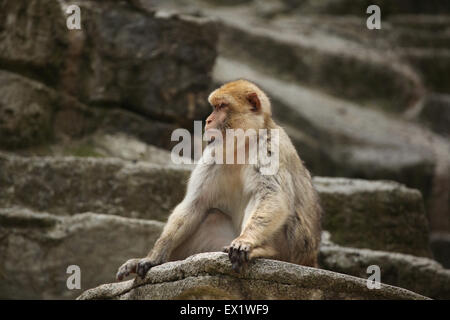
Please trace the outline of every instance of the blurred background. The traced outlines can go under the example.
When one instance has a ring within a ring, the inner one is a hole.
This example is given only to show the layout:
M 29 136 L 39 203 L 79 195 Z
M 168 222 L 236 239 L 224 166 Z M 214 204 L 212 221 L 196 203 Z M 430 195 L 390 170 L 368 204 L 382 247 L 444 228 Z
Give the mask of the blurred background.
M 365 263 L 382 264 L 382 280 L 436 298 L 450 298 L 450 271 L 441 267 L 450 268 L 450 141 L 450 2 L 445 0 L 303 0 L 130 0 L 126 1 L 0 0 L 0 298 L 75 298 L 82 290 L 69 291 L 66 287 L 66 267 L 71 264 L 81 265 L 83 290 L 113 280 L 115 270 L 125 259 L 146 254 L 173 206 L 182 198 L 189 169 L 170 166 L 171 132 L 180 127 L 192 130 L 194 120 L 205 120 L 210 110 L 207 101 L 209 92 L 224 82 L 240 78 L 252 80 L 263 88 L 271 98 L 275 120 L 286 129 L 303 160 L 314 176 L 327 176 L 315 179 L 325 207 L 324 229 L 329 231 L 336 246 L 322 251 L 322 266 L 331 270 L 364 277 Z M 381 8 L 381 30 L 368 30 L 366 8 L 373 3 Z M 81 10 L 81 30 L 67 29 L 67 6 L 77 4 Z M 357 250 L 365 248 L 386 253 L 382 256 Z M 351 252 L 339 249 L 338 245 L 356 248 Z M 373 183 L 354 179 L 377 180 Z M 406 256 L 392 256 L 392 251 Z

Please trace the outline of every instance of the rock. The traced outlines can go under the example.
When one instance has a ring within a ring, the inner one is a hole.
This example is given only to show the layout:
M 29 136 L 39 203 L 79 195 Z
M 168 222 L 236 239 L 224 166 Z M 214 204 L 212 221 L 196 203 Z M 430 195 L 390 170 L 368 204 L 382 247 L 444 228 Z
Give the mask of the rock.
M 450 48 L 450 34 L 441 31 L 449 27 L 449 22 L 446 15 L 402 15 L 389 18 L 389 23 L 394 27 L 389 31 L 392 32 L 390 38 L 390 42 L 395 44 L 403 48 L 409 48 L 413 47 L 418 48 L 441 49 Z
M 120 299 L 124 300 L 145 299 L 261 299 L 312 299 L 316 300 L 335 299 L 424 299 L 424 297 L 407 290 L 383 284 L 380 290 L 369 290 L 366 285 L 366 280 L 332 272 L 313 268 L 305 267 L 273 260 L 260 259 L 251 265 L 248 270 L 241 274 L 237 274 L 232 271 L 227 254 L 221 253 L 202 253 L 190 257 L 185 260 L 167 263 L 151 269 L 144 280 L 137 279 L 115 284 L 106 284 L 84 292 L 78 299 Z
M 8 72 L 0 71 L 0 145 L 4 148 L 15 148 L 37 144 L 50 139 L 52 132 L 52 117 L 57 104 L 57 96 L 56 92 L 42 84 Z
M 315 177 L 314 184 L 320 195 L 321 203 L 324 210 L 323 228 L 331 232 L 333 242 L 346 246 L 412 254 L 418 256 L 431 257 L 431 252 L 428 243 L 428 223 L 423 204 L 422 196 L 418 190 L 409 189 L 402 185 L 395 182 L 383 181 L 368 181 L 355 179 L 335 178 L 321 178 Z
M 43 79 L 44 82 L 54 85 L 58 83 L 59 72 L 64 60 L 65 55 L 68 54 L 68 35 L 65 17 L 57 0 L 31 0 L 26 2 L 10 0 L 0 2 L 0 68 L 13 71 L 19 71 L 27 76 Z
M 134 162 L 141 161 L 166 166 L 172 162 L 172 156 L 170 152 L 164 149 L 146 143 L 133 136 L 121 132 L 113 133 L 106 133 L 102 130 L 90 135 L 86 135 L 80 139 L 71 139 L 67 141 L 38 147 L 15 151 L 16 154 L 28 157 L 32 156 L 49 157 L 68 157 L 72 156 L 79 157 L 107 157 L 120 159 Z M 181 168 L 191 169 L 192 165 L 181 163 L 177 165 Z M 184 160 L 175 155 L 176 162 Z M 185 159 L 190 162 L 191 160 Z
M 210 89 L 210 72 L 216 56 L 216 31 L 213 23 L 206 18 L 170 15 L 141 9 L 122 1 L 82 1 L 78 3 L 81 10 L 81 30 L 69 30 L 66 26 L 66 8 L 72 1 L 45 0 L 34 0 L 26 3 L 9 0 L 1 2 L 3 18 L 0 27 L 0 67 L 38 79 L 48 85 L 77 98 L 87 105 L 122 107 L 151 118 L 186 126 L 194 119 L 201 119 L 210 110 L 206 99 Z
M 96 149 L 100 151 L 104 156 L 120 158 L 126 160 L 141 161 L 145 161 L 156 164 L 165 165 L 171 162 L 170 152 L 144 143 L 124 134 L 98 134 L 92 137 L 92 142 Z
M 444 268 L 434 260 L 405 254 L 354 248 L 340 246 L 333 244 L 323 244 L 320 251 L 319 260 L 320 267 L 325 269 L 358 277 L 367 278 L 370 274 L 367 273 L 367 268 L 372 265 L 376 265 L 380 267 L 381 274 L 381 282 L 384 283 L 404 288 L 435 299 L 450 299 L 450 270 Z
M 50 299 L 73 298 L 80 294 L 80 290 L 67 290 L 67 266 L 76 265 L 81 269 L 81 290 L 113 281 L 118 267 L 129 258 L 144 256 L 153 245 L 164 225 L 159 222 L 90 213 L 76 214 L 72 216 L 56 216 L 45 213 L 38 213 L 19 208 L 0 209 L 0 298 L 15 299 Z M 366 290 L 364 280 L 314 269 L 268 260 L 259 260 L 249 273 L 257 275 L 248 282 L 246 273 L 240 277 L 246 279 L 242 285 L 249 287 L 250 298 L 300 298 L 307 299 L 340 298 L 405 298 L 405 292 L 400 297 L 398 291 L 387 293 L 368 293 L 379 290 Z M 448 271 L 443 271 L 441 267 L 427 259 L 376 251 L 340 247 L 326 243 L 321 249 L 321 266 L 328 269 L 366 278 L 365 268 L 372 263 L 382 266 L 382 282 L 403 286 L 440 299 L 448 296 Z M 217 253 L 205 255 L 197 262 L 190 266 L 192 260 L 197 261 L 198 255 L 183 261 L 166 264 L 152 271 L 151 281 L 161 290 L 155 290 L 156 296 L 145 296 L 149 298 L 174 298 L 180 294 L 180 283 L 189 289 L 182 294 L 187 298 L 211 296 L 209 297 L 246 298 L 236 287 L 240 279 L 234 279 L 227 258 Z M 115 288 L 123 288 L 124 283 L 128 294 L 120 298 L 142 297 L 142 293 L 128 292 L 133 281 L 110 285 Z M 199 292 L 195 290 L 198 279 L 205 280 L 209 276 L 216 280 L 200 282 L 213 289 Z M 213 277 L 218 268 L 224 279 L 219 280 Z M 169 295 L 164 286 L 173 289 L 173 296 Z M 95 291 L 95 298 L 99 298 L 99 293 Z M 260 291 L 252 288 L 257 284 Z M 299 289 L 304 284 L 308 289 Z M 230 290 L 222 289 L 229 285 Z M 329 287 L 327 292 L 321 291 Z
M 406 60 L 410 62 L 421 75 L 427 88 L 439 92 L 450 94 L 450 77 L 448 71 L 450 68 L 450 49 L 445 48 L 441 49 L 413 48 L 406 48 L 401 51 L 401 56 Z
M 18 74 L 0 70 L 0 148 L 12 150 L 30 150 L 41 147 L 45 149 L 51 144 L 72 139 L 78 139 L 99 130 L 105 134 L 126 134 L 132 139 L 138 139 L 145 143 L 150 143 L 163 148 L 169 149 L 173 143 L 170 138 L 172 131 L 180 127 L 177 124 L 153 120 L 119 108 L 110 108 L 106 109 L 86 106 L 71 96 L 47 86 L 40 82 L 22 76 Z
M 116 3 L 87 2 L 81 6 L 84 16 L 84 43 L 75 42 L 71 45 L 82 46 L 80 56 L 87 54 L 91 72 L 75 74 L 70 81 L 86 84 L 83 88 L 74 91 L 74 95 L 89 103 L 98 104 L 107 103 L 124 106 L 129 109 L 151 117 L 184 123 L 188 120 L 201 118 L 210 110 L 206 100 L 210 87 L 210 72 L 215 59 L 215 43 L 216 35 L 214 26 L 207 19 L 178 16 L 166 16 L 162 14 L 134 10 Z
M 66 280 L 71 275 L 66 273 L 67 267 L 71 265 L 79 265 L 81 272 L 81 289 L 90 288 L 106 282 L 114 281 L 116 270 L 123 262 L 132 257 L 144 256 L 159 235 L 164 225 L 160 222 L 131 219 L 108 215 L 89 213 L 78 214 L 71 217 L 57 217 L 44 213 L 35 213 L 25 209 L 12 208 L 0 210 L 0 299 L 60 299 L 74 298 L 80 294 L 80 290 L 69 290 L 66 285 Z
M 219 52 L 221 57 L 243 62 L 266 73 L 287 81 L 295 81 L 304 85 L 316 88 L 333 95 L 349 99 L 363 106 L 382 108 L 391 111 L 404 111 L 416 103 L 424 91 L 420 78 L 414 70 L 390 51 L 381 51 L 332 34 L 328 31 L 298 21 L 308 19 L 302 17 L 280 18 L 268 21 L 253 18 L 252 11 L 235 10 L 205 11 L 213 16 L 218 17 L 223 25 L 219 45 Z M 316 23 L 322 24 L 322 20 Z
M 184 196 L 186 184 L 190 171 L 179 167 L 161 166 L 143 162 L 135 163 L 122 161 L 118 159 L 84 158 L 68 157 L 64 158 L 38 157 L 23 158 L 1 154 L 0 159 L 0 207 L 20 206 L 61 215 L 90 211 L 129 217 L 152 219 L 165 221 L 171 210 L 181 201 Z
M 426 2 L 414 0 L 402 0 L 394 1 L 384 0 L 362 1 L 355 2 L 350 0 L 330 0 L 318 1 L 308 0 L 306 1 L 302 1 L 298 7 L 298 10 L 304 13 L 321 13 L 343 15 L 360 15 L 365 13 L 368 6 L 373 4 L 377 5 L 381 8 L 383 16 L 386 15 L 411 13 L 416 14 L 436 14 L 450 11 L 450 6 L 448 2 L 437 0 L 431 0 Z
M 131 217 L 165 221 L 170 212 L 183 198 L 190 171 L 188 166 L 164 166 L 141 162 L 135 163 L 113 159 L 64 157 L 60 158 L 42 157 L 18 157 L 0 153 L 0 207 L 20 206 L 61 215 L 72 214 L 87 211 Z M 333 233 L 333 241 L 342 245 L 408 253 L 420 256 L 429 256 L 427 222 L 420 193 L 393 182 L 356 180 L 339 178 L 314 178 L 314 183 L 319 193 L 325 213 L 323 226 Z
M 396 15 L 389 17 L 389 23 L 397 28 L 402 31 L 410 30 L 412 32 L 416 31 L 426 31 L 433 32 L 435 36 L 439 36 L 437 33 L 440 31 L 444 30 L 450 26 L 450 22 L 448 16 L 445 12 L 441 12 L 436 14 L 402 14 Z M 450 35 L 445 32 L 440 34 L 440 36 L 447 37 Z M 439 47 L 438 43 L 433 43 L 432 47 Z M 449 44 L 441 43 L 440 45 L 445 46 Z M 410 45 L 409 47 L 414 47 Z
M 123 160 L 134 161 L 142 161 L 160 165 L 167 165 L 172 162 L 171 155 L 169 151 L 148 144 L 132 136 L 121 133 L 111 134 L 97 133 L 93 135 L 86 137 L 79 147 L 87 146 L 93 149 L 100 157 L 108 157 L 119 158 Z
M 110 108 L 92 107 L 84 107 L 83 112 L 77 111 L 72 104 L 55 114 L 54 127 L 56 138 L 53 142 L 57 144 L 61 142 L 63 144 L 69 140 L 89 140 L 91 136 L 102 135 L 125 135 L 130 139 L 137 140 L 143 143 L 170 150 L 174 144 L 171 140 L 171 135 L 174 130 L 180 128 L 179 124 L 153 119 L 119 108 L 112 107 Z M 19 151 L 28 151 L 23 149 Z
M 416 104 L 425 91 L 419 74 L 396 52 L 398 38 L 391 35 L 398 36 L 397 29 L 383 19 L 383 30 L 368 30 L 365 25 L 367 19 L 360 13 L 365 13 L 367 6 L 355 16 L 338 17 L 331 15 L 316 15 L 305 12 L 292 10 L 293 6 L 303 7 L 307 1 L 293 5 L 285 0 L 256 1 L 236 6 L 218 6 L 202 1 L 183 1 L 178 0 L 160 2 L 155 6 L 164 10 L 179 11 L 187 13 L 196 12 L 217 19 L 221 25 L 219 29 L 220 37 L 218 50 L 220 57 L 238 61 L 279 79 L 298 82 L 306 86 L 310 86 L 333 95 L 349 99 L 365 107 L 382 108 L 391 111 L 404 111 Z
M 149 118 L 120 108 L 108 108 L 107 110 L 103 109 L 99 117 L 97 117 L 99 130 L 101 133 L 112 134 L 125 134 L 133 137 L 147 144 L 170 150 L 173 145 L 171 139 L 171 135 L 174 130 L 180 128 L 178 124 Z
M 430 237 L 430 243 L 431 249 L 433 253 L 434 258 L 442 264 L 446 268 L 450 268 L 450 233 L 432 233 Z
M 436 132 L 445 135 L 450 135 L 450 95 L 438 94 L 434 94 L 427 96 L 424 103 L 419 115 L 419 119 L 425 123 L 430 127 Z

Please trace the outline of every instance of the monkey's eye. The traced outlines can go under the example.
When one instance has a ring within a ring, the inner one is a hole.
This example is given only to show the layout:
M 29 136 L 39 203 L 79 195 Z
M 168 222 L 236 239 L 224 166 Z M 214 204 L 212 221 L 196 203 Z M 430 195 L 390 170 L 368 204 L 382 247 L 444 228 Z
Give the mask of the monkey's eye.
M 216 108 L 218 110 L 225 108 L 227 105 L 226 103 L 221 103 L 217 105 Z

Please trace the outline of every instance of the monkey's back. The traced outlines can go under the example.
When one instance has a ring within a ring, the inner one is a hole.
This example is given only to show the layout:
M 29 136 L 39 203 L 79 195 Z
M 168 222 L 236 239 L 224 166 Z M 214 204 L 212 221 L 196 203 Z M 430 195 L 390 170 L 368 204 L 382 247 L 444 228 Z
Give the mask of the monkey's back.
M 280 133 L 280 152 L 280 174 L 287 176 L 290 181 L 284 184 L 285 191 L 289 196 L 292 203 L 291 211 L 284 227 L 283 233 L 286 241 L 284 245 L 287 246 L 289 254 L 289 262 L 310 266 L 317 267 L 317 257 L 319 249 L 321 236 L 321 226 L 322 208 L 321 208 L 318 194 L 313 185 L 311 176 L 297 152 L 286 132 L 280 127 Z

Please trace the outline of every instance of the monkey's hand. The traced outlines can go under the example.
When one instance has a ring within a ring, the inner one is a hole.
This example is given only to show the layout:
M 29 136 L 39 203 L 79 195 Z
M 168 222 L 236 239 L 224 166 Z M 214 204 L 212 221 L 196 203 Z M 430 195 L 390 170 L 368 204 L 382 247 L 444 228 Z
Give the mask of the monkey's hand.
M 231 245 L 224 248 L 224 252 L 228 253 L 230 261 L 232 265 L 232 268 L 235 272 L 240 273 L 242 269 L 246 266 L 250 259 L 249 258 L 251 252 L 254 246 L 248 241 L 238 238 L 232 241 Z
M 131 259 L 125 262 L 118 270 L 116 277 L 117 281 L 121 281 L 127 276 L 134 273 L 138 275 L 143 279 L 151 267 L 158 265 L 158 263 L 153 262 L 153 260 L 147 257 L 141 259 L 139 258 L 135 259 Z
M 140 260 L 137 265 L 136 273 L 137 273 L 143 280 L 145 276 L 150 268 L 157 265 L 158 265 L 162 263 L 157 263 L 152 259 L 148 257 L 147 257 Z

